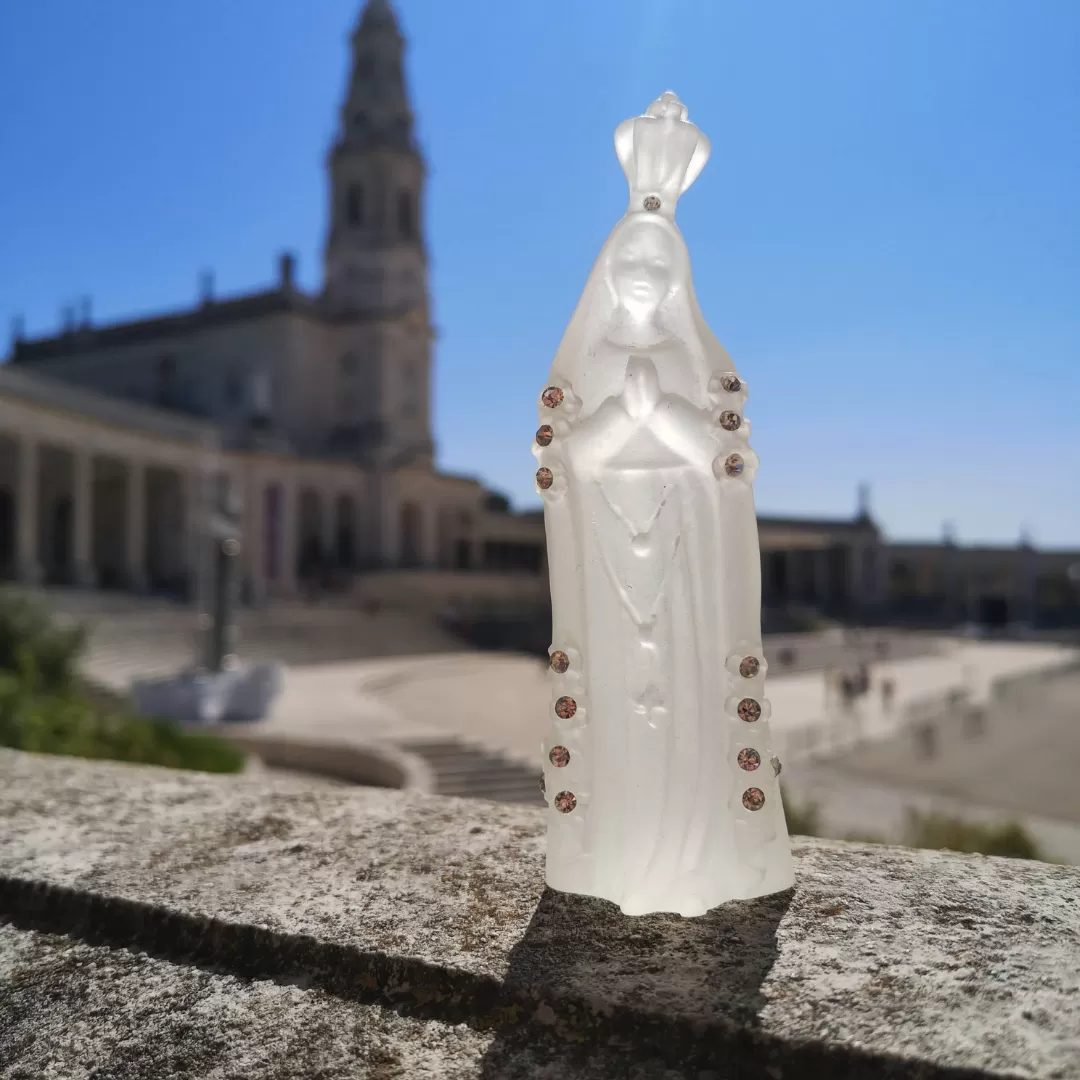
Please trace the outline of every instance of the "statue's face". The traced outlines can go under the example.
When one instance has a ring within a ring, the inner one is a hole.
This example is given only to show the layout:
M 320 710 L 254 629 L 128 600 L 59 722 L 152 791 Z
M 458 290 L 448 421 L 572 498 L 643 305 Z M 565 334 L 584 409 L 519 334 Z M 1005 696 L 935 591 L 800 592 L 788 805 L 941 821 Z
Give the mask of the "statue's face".
M 667 294 L 672 284 L 674 252 L 671 240 L 663 228 L 643 222 L 629 228 L 611 257 L 610 268 L 611 279 L 615 292 L 623 306 L 639 317 L 650 317 Z

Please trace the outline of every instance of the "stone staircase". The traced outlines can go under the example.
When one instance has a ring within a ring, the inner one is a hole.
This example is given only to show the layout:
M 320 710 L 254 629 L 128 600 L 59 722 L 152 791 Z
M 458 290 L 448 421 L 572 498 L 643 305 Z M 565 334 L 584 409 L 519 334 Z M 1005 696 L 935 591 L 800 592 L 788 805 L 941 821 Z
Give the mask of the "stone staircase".
M 425 739 L 400 743 L 402 749 L 419 756 L 427 763 L 435 778 L 435 794 L 541 806 L 544 800 L 539 786 L 540 766 L 533 770 L 497 754 L 451 739 Z

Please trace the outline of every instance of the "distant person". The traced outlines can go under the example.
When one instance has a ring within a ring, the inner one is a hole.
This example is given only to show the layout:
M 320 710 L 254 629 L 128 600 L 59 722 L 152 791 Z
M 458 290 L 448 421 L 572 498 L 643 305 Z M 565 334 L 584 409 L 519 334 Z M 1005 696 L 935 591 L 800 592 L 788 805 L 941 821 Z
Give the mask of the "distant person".
M 881 695 L 883 708 L 887 713 L 892 710 L 895 694 L 895 681 L 891 677 L 887 677 L 881 680 Z
M 855 693 L 855 683 L 851 676 L 845 674 L 840 681 L 841 698 L 844 709 L 848 711 L 851 707 Z
M 870 684 L 870 675 L 868 663 L 860 662 L 857 673 L 856 682 L 856 692 L 858 696 L 863 696 L 868 692 Z

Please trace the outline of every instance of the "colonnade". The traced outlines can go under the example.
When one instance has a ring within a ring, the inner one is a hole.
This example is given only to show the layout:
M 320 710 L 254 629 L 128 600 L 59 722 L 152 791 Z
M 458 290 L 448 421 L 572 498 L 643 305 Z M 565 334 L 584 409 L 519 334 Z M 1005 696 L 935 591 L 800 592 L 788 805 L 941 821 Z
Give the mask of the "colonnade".
M 295 593 L 305 574 L 328 569 L 354 569 L 377 538 L 364 535 L 364 508 L 359 485 L 350 484 L 349 470 L 331 469 L 328 476 L 297 477 L 294 469 L 259 467 L 217 452 L 210 459 L 202 448 L 191 447 L 184 453 L 124 453 L 124 448 L 100 449 L 77 441 L 53 441 L 29 431 L 0 432 L 0 574 L 27 585 L 46 583 L 195 596 L 204 564 L 199 547 L 207 541 L 217 484 L 227 483 L 237 496 L 242 544 L 239 568 L 252 596 Z

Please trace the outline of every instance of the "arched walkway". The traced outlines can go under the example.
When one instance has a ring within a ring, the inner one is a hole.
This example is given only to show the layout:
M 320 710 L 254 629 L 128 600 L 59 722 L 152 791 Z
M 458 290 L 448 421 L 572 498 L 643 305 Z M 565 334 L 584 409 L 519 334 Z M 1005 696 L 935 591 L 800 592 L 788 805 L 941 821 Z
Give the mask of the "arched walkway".
M 327 554 L 324 550 L 322 540 L 322 505 L 319 493 L 310 487 L 301 490 L 298 501 L 297 514 L 297 563 L 296 572 L 299 579 L 309 580 L 319 577 L 325 566 Z

